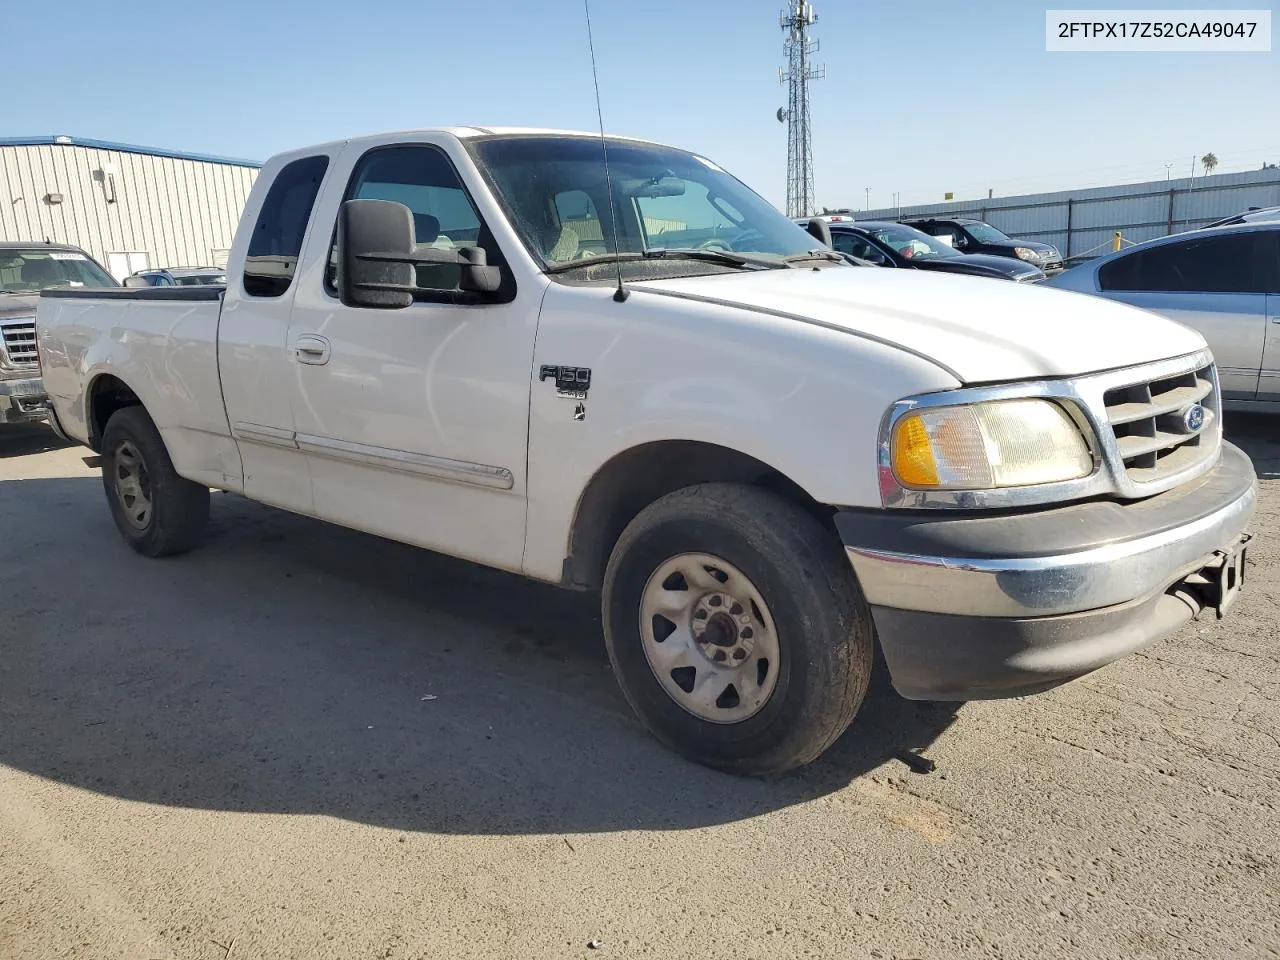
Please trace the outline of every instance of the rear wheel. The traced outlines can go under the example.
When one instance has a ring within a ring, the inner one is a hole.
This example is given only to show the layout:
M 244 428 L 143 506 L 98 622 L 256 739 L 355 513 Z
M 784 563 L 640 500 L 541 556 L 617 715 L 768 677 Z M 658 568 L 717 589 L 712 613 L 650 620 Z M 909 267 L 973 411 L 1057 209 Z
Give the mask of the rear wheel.
M 814 760 L 848 727 L 865 695 L 874 653 L 874 628 L 849 564 L 832 533 L 799 507 L 760 489 L 727 484 L 708 484 L 677 491 L 646 508 L 622 533 L 607 568 L 603 601 L 606 641 L 615 672 L 629 702 L 654 734 L 679 752 L 708 766 L 744 774 L 780 774 Z
M 209 489 L 176 474 L 159 432 L 143 408 L 134 406 L 121 409 L 112 415 L 103 433 L 102 446 L 103 485 L 117 529 L 133 549 L 146 556 L 158 557 L 189 551 L 203 540 L 209 515 L 210 499 Z

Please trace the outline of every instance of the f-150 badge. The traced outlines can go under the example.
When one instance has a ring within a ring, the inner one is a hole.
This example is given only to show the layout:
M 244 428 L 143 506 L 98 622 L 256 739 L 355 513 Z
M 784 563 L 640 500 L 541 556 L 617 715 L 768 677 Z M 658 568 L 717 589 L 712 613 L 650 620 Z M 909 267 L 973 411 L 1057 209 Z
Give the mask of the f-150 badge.
M 544 381 L 549 378 L 554 379 L 558 396 L 569 399 L 586 400 L 591 382 L 591 368 L 568 366 L 544 365 L 540 367 L 539 381 Z

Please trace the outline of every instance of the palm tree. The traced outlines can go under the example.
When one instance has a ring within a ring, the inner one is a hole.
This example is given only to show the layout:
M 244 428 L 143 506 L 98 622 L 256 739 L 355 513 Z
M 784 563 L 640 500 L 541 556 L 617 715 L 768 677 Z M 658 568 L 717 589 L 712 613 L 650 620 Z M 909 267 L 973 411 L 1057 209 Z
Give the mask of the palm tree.
M 1204 169 L 1206 175 L 1211 174 L 1218 164 L 1218 159 L 1214 153 L 1210 152 L 1202 157 L 1200 161 Z

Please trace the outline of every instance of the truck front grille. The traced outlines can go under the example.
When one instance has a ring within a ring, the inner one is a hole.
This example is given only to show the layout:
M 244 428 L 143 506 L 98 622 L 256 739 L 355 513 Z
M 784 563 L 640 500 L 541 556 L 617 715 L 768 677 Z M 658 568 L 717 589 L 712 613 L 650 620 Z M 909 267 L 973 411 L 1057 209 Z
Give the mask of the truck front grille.
M 4 352 L 11 366 L 18 368 L 35 368 L 38 364 L 35 321 L 33 319 L 9 323 L 0 326 L 3 337 Z
M 1181 472 L 1212 456 L 1218 447 L 1220 404 L 1213 365 L 1209 364 L 1183 373 L 1109 389 L 1104 394 L 1104 406 L 1127 477 L 1136 484 L 1148 484 Z

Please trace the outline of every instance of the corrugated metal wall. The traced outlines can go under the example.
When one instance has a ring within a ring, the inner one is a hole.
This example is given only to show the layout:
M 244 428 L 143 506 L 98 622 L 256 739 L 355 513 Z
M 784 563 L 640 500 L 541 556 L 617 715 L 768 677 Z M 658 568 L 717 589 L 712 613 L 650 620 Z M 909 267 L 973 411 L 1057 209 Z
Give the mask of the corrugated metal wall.
M 1280 170 L 1272 168 L 1254 171 L 1002 198 L 910 206 L 855 212 L 855 219 L 894 219 L 930 215 L 970 217 L 986 221 L 1010 236 L 1052 243 L 1066 256 L 1097 255 L 1107 252 L 1115 231 L 1121 231 L 1125 240 L 1137 242 L 1187 230 L 1242 212 L 1250 207 L 1280 206 Z
M 258 171 L 256 167 L 65 144 L 0 146 L 0 240 L 61 242 L 81 246 L 108 268 L 111 253 L 146 253 L 150 267 L 208 266 L 231 245 L 237 222 Z M 61 194 L 62 202 L 52 202 L 50 195 Z

